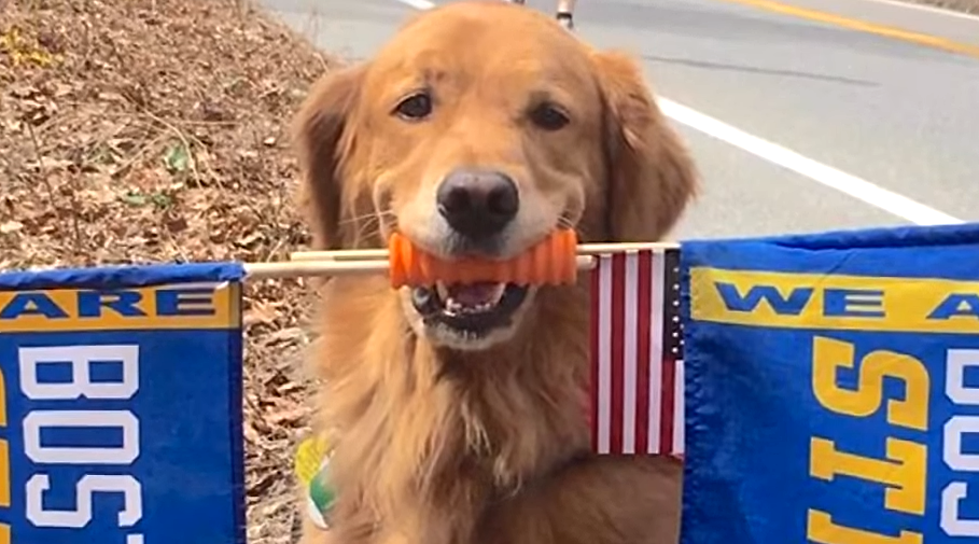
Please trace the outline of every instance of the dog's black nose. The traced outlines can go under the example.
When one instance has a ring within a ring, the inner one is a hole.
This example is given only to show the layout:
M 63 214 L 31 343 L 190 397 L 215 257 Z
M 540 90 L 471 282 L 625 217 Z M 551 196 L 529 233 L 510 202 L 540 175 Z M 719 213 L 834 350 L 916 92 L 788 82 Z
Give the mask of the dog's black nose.
M 474 239 L 485 238 L 498 233 L 516 216 L 519 206 L 519 197 L 516 185 L 510 177 L 500 172 L 468 169 L 462 169 L 451 172 L 441 183 L 436 194 L 438 210 L 452 228 L 460 234 Z

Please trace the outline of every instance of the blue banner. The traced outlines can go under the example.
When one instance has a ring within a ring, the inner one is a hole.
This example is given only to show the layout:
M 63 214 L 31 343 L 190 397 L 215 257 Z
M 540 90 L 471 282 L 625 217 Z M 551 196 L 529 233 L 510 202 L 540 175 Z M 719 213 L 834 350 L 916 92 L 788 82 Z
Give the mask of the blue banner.
M 244 544 L 244 492 L 241 418 L 242 364 L 240 304 L 241 266 L 233 264 L 194 264 L 1 274 L 0 279 L 0 544 Z
M 686 463 L 682 544 L 919 544 L 924 543 L 963 544 L 979 540 L 979 224 L 953 227 L 889 229 L 748 240 L 699 241 L 682 244 L 686 393 Z

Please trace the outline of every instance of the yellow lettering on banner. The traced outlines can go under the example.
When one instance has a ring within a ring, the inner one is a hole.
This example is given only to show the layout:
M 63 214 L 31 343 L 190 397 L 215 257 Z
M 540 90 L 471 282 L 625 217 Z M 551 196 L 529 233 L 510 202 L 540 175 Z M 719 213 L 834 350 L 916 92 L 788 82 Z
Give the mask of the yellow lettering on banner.
M 5 439 L 0 439 L 0 508 L 10 509 L 11 504 L 11 483 L 9 442 Z M 8 424 L 6 389 L 6 379 L 0 367 L 0 427 L 6 428 Z M 9 525 L 0 523 L 0 544 L 10 544 L 11 538 L 11 531 Z
M 6 428 L 8 424 L 6 389 L 6 382 L 2 367 L 0 367 L 0 428 Z
M 891 536 L 835 524 L 829 514 L 818 510 L 809 509 L 808 513 L 807 526 L 807 539 L 818 544 L 923 544 L 923 536 L 919 533 L 902 530 L 898 536 Z
M 811 274 L 732 270 L 694 266 L 690 271 L 691 315 L 695 320 L 749 326 L 800 329 L 913 332 L 938 332 L 968 334 L 979 334 L 979 282 L 924 278 L 859 276 L 834 274 Z
M 220 329 L 240 326 L 240 284 L 233 282 L 223 283 L 164 285 L 103 292 L 83 289 L 57 289 L 37 291 L 16 291 L 0 292 L 0 332 L 120 330 L 187 329 Z
M 855 362 L 855 349 L 853 344 L 829 338 L 816 336 L 813 340 L 813 363 L 812 386 L 814 394 L 822 406 L 837 413 L 859 417 L 866 417 L 876 412 L 882 403 L 884 379 L 888 377 L 899 379 L 904 383 L 904 400 L 889 399 L 887 409 L 887 423 L 927 432 L 928 424 L 929 392 L 929 375 L 925 366 L 917 359 L 908 355 L 886 350 L 877 350 L 866 355 L 861 362 L 857 389 L 843 389 L 837 385 L 838 369 L 853 369 Z
M 5 439 L 0 439 L 0 508 L 9 508 L 11 505 L 11 478 L 9 442 Z
M 5 439 L 0 439 L 0 508 L 9 508 L 11 505 L 11 480 L 10 459 L 9 442 Z
M 885 507 L 890 510 L 923 516 L 925 505 L 927 448 L 925 445 L 890 437 L 886 439 L 886 460 L 877 459 L 839 451 L 833 441 L 812 436 L 810 459 L 810 476 L 831 482 L 836 475 L 855 477 L 885 485 Z

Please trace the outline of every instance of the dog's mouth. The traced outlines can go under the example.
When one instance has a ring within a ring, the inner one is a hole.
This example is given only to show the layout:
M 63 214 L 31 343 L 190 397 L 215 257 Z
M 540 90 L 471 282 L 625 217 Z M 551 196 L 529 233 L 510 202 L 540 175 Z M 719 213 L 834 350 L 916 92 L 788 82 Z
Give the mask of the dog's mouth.
M 483 337 L 495 329 L 511 325 L 513 315 L 527 297 L 528 288 L 509 283 L 481 282 L 469 284 L 446 284 L 439 282 L 430 287 L 417 287 L 412 290 L 412 303 L 415 309 L 422 317 L 427 326 L 439 325 L 453 329 L 470 337 Z

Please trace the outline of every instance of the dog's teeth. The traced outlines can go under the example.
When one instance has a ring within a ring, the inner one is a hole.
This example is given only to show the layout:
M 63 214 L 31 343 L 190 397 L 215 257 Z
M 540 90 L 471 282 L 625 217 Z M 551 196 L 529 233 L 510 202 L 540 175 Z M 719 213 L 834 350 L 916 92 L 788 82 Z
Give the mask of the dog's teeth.
M 438 281 L 435 285 L 439 298 L 443 301 L 447 303 L 451 299 L 449 295 L 449 291 L 447 287 L 444 282 Z
M 498 283 L 495 288 L 491 298 L 487 306 L 496 306 L 502 299 L 505 293 L 506 287 L 506 283 Z
M 447 296 L 444 300 L 444 306 L 446 311 L 450 313 L 455 314 L 466 311 L 466 307 L 464 306 L 453 298 Z
M 453 295 L 451 290 L 443 282 L 437 282 L 435 288 L 442 303 L 444 311 L 447 313 L 457 315 L 463 313 L 470 314 L 488 312 L 494 309 L 501 301 L 505 294 L 506 288 L 506 284 L 501 283 L 493 286 L 491 291 L 489 291 L 485 300 L 474 304 L 466 304 L 462 302 Z

